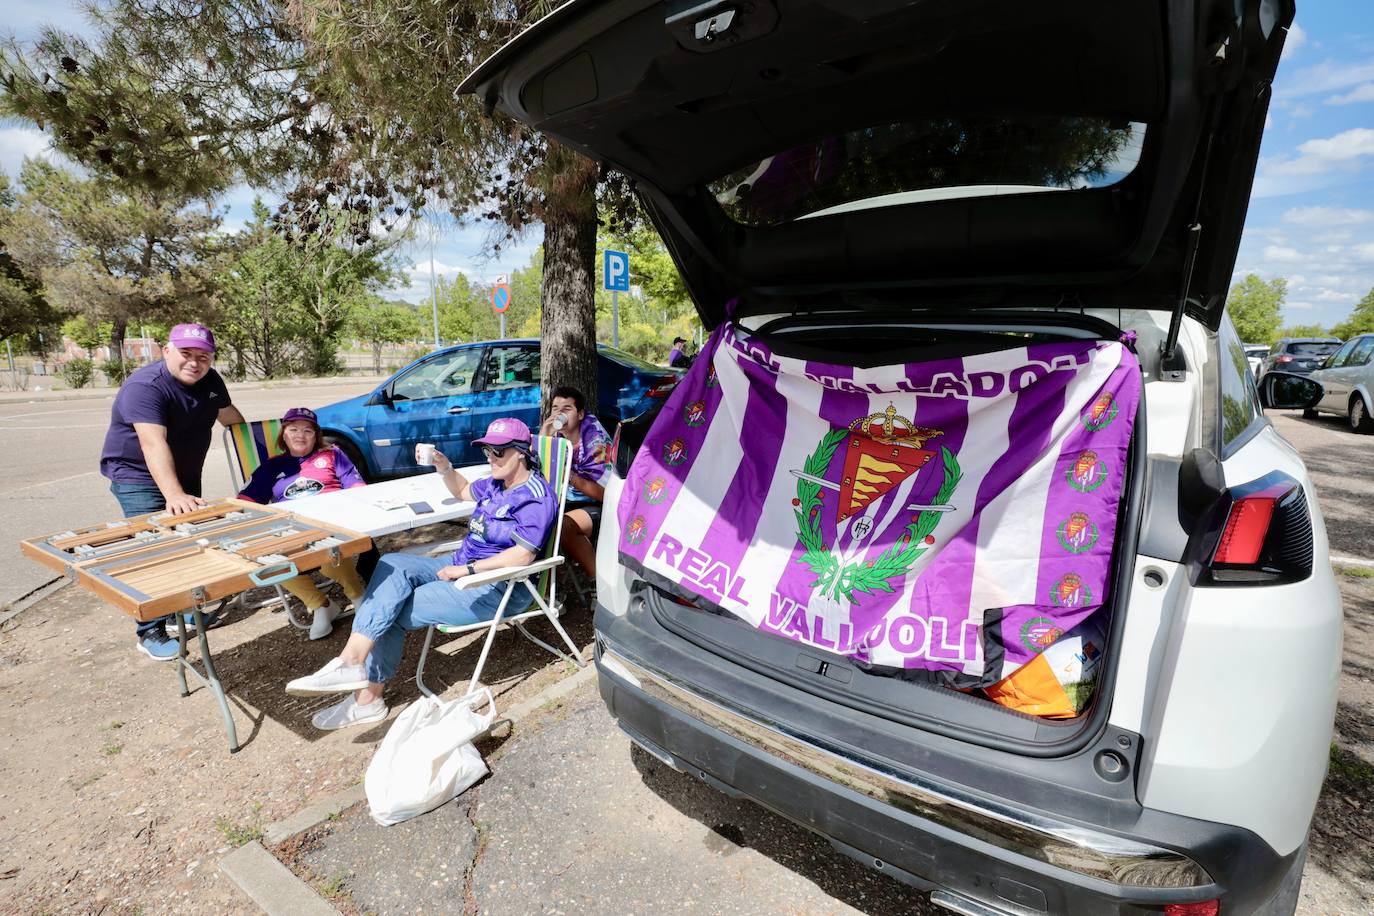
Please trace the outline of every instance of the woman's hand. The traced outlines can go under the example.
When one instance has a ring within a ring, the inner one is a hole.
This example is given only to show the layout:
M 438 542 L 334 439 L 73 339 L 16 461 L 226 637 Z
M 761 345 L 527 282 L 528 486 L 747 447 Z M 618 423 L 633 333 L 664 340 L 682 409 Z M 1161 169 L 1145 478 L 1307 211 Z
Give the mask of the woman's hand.
M 437 576 L 440 580 L 447 581 L 454 581 L 469 575 L 466 566 L 449 565 L 442 568 L 438 571 Z
M 453 464 L 444 454 L 436 449 L 432 455 L 432 463 L 438 474 L 445 474 L 453 469 Z

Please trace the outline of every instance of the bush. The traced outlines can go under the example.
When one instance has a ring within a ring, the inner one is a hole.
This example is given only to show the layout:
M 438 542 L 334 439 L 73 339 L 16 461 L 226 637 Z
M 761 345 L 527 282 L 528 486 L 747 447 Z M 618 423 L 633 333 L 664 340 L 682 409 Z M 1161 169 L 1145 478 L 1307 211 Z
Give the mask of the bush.
M 91 359 L 78 357 L 67 360 L 60 368 L 60 375 L 70 388 L 77 389 L 85 387 L 91 382 L 94 371 L 94 365 Z
M 117 387 L 138 367 L 132 360 L 122 360 L 110 359 L 103 362 L 99 368 L 111 384 Z

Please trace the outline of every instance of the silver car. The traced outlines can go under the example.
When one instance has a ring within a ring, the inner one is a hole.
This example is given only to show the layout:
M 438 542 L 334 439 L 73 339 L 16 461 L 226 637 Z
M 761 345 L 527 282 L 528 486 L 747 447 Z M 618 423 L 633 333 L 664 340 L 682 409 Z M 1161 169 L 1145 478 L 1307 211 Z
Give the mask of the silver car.
M 1371 407 L 1374 403 L 1374 362 L 1370 361 L 1374 353 L 1374 334 L 1366 334 L 1352 338 L 1324 360 L 1311 374 L 1311 378 L 1323 385 L 1323 395 L 1314 406 L 1304 411 L 1304 416 L 1312 418 L 1324 413 L 1346 417 L 1353 431 L 1366 434 L 1374 432 L 1374 422 L 1371 418 Z

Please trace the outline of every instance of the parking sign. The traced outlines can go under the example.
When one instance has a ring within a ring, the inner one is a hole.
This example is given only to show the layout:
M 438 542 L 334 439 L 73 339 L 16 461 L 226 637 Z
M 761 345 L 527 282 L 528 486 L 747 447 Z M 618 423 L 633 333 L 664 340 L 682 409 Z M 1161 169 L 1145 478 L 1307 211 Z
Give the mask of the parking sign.
M 629 258 L 627 253 L 608 249 L 604 253 L 603 277 L 604 289 L 617 292 L 622 291 L 628 292 L 630 288 Z

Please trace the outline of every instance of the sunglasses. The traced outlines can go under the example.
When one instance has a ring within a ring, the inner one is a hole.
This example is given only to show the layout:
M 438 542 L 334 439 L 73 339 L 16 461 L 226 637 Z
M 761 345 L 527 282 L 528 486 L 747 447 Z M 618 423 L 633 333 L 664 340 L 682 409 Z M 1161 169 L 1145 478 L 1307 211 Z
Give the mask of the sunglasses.
M 509 451 L 513 451 L 512 447 L 499 447 L 483 446 L 483 454 L 489 459 L 500 459 Z

